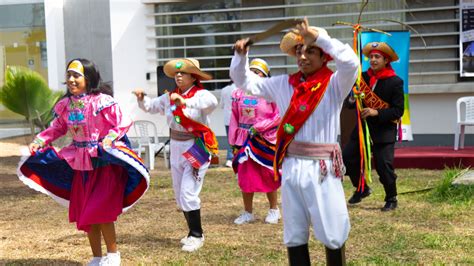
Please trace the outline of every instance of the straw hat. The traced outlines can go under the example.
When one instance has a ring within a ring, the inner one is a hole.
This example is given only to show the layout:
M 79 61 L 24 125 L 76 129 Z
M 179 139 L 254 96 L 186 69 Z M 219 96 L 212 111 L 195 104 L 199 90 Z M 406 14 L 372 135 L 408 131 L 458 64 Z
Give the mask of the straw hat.
M 281 51 L 291 56 L 296 56 L 296 46 L 304 43 L 304 39 L 303 38 L 296 29 L 293 29 L 293 30 L 284 35 L 280 43 L 280 47 Z M 310 28 L 317 31 L 320 35 L 324 35 L 329 36 L 327 32 L 324 28 L 311 26 Z
M 250 63 L 249 68 L 252 69 L 256 69 L 262 72 L 267 77 L 269 76 L 270 70 L 270 69 L 266 61 L 262 59 L 258 58 L 254 58 Z
M 362 52 L 366 57 L 369 57 L 370 53 L 374 50 L 376 50 L 380 51 L 386 55 L 390 57 L 391 58 L 386 58 L 392 61 L 397 61 L 399 58 L 395 51 L 387 44 L 384 42 L 373 42 L 366 44 L 363 49 Z
M 189 58 L 182 58 L 178 59 L 174 59 L 167 62 L 164 66 L 163 70 L 167 77 L 174 78 L 176 73 L 179 72 L 183 72 L 191 74 L 194 74 L 198 76 L 200 80 L 208 80 L 213 79 L 211 75 L 205 72 L 201 71 L 199 61 L 195 59 Z

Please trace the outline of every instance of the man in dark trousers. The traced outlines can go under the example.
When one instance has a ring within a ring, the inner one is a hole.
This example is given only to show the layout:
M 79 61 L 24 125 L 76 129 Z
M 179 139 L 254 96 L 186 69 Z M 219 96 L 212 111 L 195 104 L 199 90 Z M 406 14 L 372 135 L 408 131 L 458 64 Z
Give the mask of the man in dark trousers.
M 363 80 L 361 80 L 361 91 L 364 92 L 363 103 L 363 108 L 360 114 L 362 119 L 366 119 L 372 141 L 371 145 L 375 163 L 375 168 L 385 191 L 385 204 L 381 211 L 389 211 L 397 208 L 397 193 L 396 182 L 397 176 L 395 173 L 393 165 L 394 157 L 394 148 L 398 130 L 397 125 L 404 112 L 404 99 L 403 80 L 396 75 L 390 64 L 393 61 L 397 61 L 398 57 L 394 50 L 387 44 L 383 42 L 374 42 L 366 44 L 362 53 L 370 59 L 370 67 L 367 72 L 363 72 Z M 343 158 L 346 169 L 346 174 L 350 176 L 351 181 L 356 190 L 348 202 L 350 204 L 355 204 L 371 194 L 371 188 L 360 177 L 360 159 L 358 129 L 356 126 L 347 145 L 343 149 Z M 351 95 L 346 99 L 345 104 L 350 108 L 355 108 L 355 98 Z

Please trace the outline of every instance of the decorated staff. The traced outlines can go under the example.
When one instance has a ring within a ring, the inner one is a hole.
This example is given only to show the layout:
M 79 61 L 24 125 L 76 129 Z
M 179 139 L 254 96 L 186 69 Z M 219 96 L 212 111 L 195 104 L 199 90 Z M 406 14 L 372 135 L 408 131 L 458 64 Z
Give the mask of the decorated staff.
M 204 242 L 203 230 L 201 224 L 201 201 L 199 196 L 203 183 L 205 174 L 210 164 L 211 155 L 217 155 L 218 145 L 214 132 L 209 128 L 210 121 L 209 116 L 218 104 L 216 97 L 211 93 L 204 89 L 200 81 L 213 79 L 211 75 L 201 70 L 198 60 L 190 58 L 173 59 L 165 64 L 164 71 L 167 76 L 174 78 L 177 86 L 174 91 L 153 99 L 146 96 L 141 88 L 133 91 L 136 96 L 140 108 L 147 112 L 165 115 L 170 128 L 171 170 L 174 192 L 177 205 L 183 211 L 189 230 L 188 234 L 180 240 L 183 251 L 192 252 L 197 250 L 203 246 Z
M 347 98 L 347 105 L 351 108 L 356 107 L 358 122 L 347 145 L 345 146 L 343 154 L 344 161 L 353 186 L 357 188 L 348 202 L 354 205 L 372 193 L 365 178 L 368 174 L 369 168 L 363 166 L 370 165 L 370 154 L 372 150 L 375 161 L 375 167 L 385 191 L 385 204 L 381 211 L 388 211 L 397 208 L 397 199 L 396 176 L 393 165 L 395 140 L 398 132 L 397 125 L 404 111 L 404 102 L 403 81 L 395 73 L 390 63 L 398 60 L 398 55 L 389 45 L 383 42 L 373 42 L 365 45 L 362 52 L 370 61 L 370 69 L 363 73 L 359 83 L 354 88 L 354 95 Z M 363 122 L 367 129 L 365 136 L 361 126 Z M 364 147 L 366 147 L 363 160 L 361 154 Z
M 277 131 L 276 154 L 274 162 L 274 173 L 276 178 L 281 178 L 282 184 L 281 188 L 284 230 L 284 242 L 287 247 L 290 265 L 310 265 L 310 260 L 308 247 L 309 225 L 313 226 L 315 237 L 326 246 L 326 258 L 329 265 L 345 265 L 344 245 L 350 230 L 349 218 L 341 180 L 345 170 L 342 162 L 341 153 L 337 140 L 339 125 L 339 117 L 343 101 L 356 80 L 359 63 L 357 56 L 350 47 L 333 38 L 322 28 L 309 26 L 306 18 L 281 39 L 280 47 L 283 52 L 296 57 L 299 71 L 290 75 L 281 75 L 263 79 L 256 76 L 248 67 L 248 38 L 235 42 L 235 54 L 232 60 L 230 74 L 236 85 L 270 102 L 275 102 L 283 118 Z M 337 71 L 333 72 L 327 66 L 327 61 L 335 59 Z M 281 166 L 281 175 L 278 170 Z

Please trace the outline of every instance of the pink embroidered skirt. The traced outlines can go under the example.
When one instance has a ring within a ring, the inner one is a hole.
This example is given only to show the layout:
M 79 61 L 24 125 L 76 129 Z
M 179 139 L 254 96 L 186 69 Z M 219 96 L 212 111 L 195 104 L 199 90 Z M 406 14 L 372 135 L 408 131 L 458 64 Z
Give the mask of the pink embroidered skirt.
M 239 186 L 243 192 L 248 193 L 258 192 L 262 192 L 266 193 L 276 191 L 280 186 L 280 181 L 275 181 L 274 178 L 273 171 L 259 164 L 250 158 L 242 163 L 238 164 L 238 182 Z
M 69 208 L 69 222 L 76 222 L 77 229 L 89 232 L 92 224 L 108 223 L 116 221 L 119 215 L 133 206 L 144 194 L 149 186 L 149 173 L 142 161 L 132 150 L 124 146 L 120 146 L 106 152 L 99 148 L 99 157 L 92 158 L 93 170 L 89 171 L 80 171 L 72 169 L 65 159 L 61 157 L 54 148 L 48 147 L 31 156 L 22 158 L 18 170 L 19 178 L 28 186 L 51 197 L 60 204 Z
M 77 229 L 89 232 L 92 224 L 97 224 L 114 222 L 122 212 L 123 203 L 125 188 L 127 181 L 127 175 L 123 168 L 111 165 L 107 165 L 102 167 L 97 168 L 92 171 L 74 171 L 70 198 L 69 217 L 69 222 L 76 222 Z

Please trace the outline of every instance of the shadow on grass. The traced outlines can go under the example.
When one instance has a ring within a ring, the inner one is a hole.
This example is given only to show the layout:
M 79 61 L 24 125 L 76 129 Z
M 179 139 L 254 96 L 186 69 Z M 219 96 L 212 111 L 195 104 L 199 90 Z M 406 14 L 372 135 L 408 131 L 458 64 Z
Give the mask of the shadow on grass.
M 380 206 L 369 206 L 363 205 L 357 204 L 359 205 L 349 204 L 347 205 L 349 209 L 356 209 L 370 211 L 376 211 L 380 212 L 381 208 L 383 207 L 383 203 L 381 203 Z
M 163 248 L 181 248 L 180 239 L 170 238 L 151 235 L 143 235 L 123 234 L 119 234 L 119 244 L 125 244 L 135 246 L 139 245 L 141 249 L 146 249 L 147 246 L 151 250 L 156 250 L 157 246 Z
M 2 174 L 0 180 L 2 182 L 2 186 L 0 186 L 0 199 L 4 199 L 19 198 L 23 199 L 27 197 L 35 197 L 39 192 L 36 193 L 21 182 L 16 175 L 10 174 Z
M 18 165 L 18 161 L 19 162 L 21 157 L 19 156 L 9 156 L 5 157 L 0 157 L 0 164 L 4 167 L 9 167 L 11 166 L 15 168 L 15 170 Z
M 54 259 L 30 258 L 32 259 L 14 259 L 8 260 L 0 259 L 0 265 L 82 265 L 82 263 L 75 261 L 68 260 Z
M 227 215 L 216 213 L 206 213 L 202 215 L 202 220 L 204 221 L 205 225 L 230 225 L 234 226 L 234 222 L 233 224 L 234 219 L 238 217 L 239 213 L 237 213 L 233 215 Z

